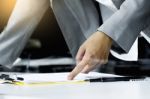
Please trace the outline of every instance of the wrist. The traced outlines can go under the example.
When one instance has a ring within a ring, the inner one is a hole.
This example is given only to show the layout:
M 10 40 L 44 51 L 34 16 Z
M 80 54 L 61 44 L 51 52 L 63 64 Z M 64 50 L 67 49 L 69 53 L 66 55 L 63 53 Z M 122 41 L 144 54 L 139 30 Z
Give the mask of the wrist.
M 105 33 L 101 31 L 97 31 L 97 33 L 101 35 L 101 37 L 102 37 L 106 40 L 104 41 L 108 41 L 106 42 L 111 46 L 113 42 L 112 38 L 110 37 Z

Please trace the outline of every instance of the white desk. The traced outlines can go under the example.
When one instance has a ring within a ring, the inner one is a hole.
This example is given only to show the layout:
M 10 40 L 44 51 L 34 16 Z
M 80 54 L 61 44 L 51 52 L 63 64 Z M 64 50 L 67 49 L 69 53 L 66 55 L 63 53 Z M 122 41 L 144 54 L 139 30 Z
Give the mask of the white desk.
M 0 95 L 0 99 L 150 99 L 150 81 L 131 81 L 127 82 L 120 82 L 98 83 L 77 84 L 72 84 L 58 85 L 54 85 L 36 86 L 31 86 L 33 87 L 25 86 L 5 85 L 0 85 L 0 93 L 3 91 L 3 95 Z M 8 94 L 4 94 L 5 92 Z

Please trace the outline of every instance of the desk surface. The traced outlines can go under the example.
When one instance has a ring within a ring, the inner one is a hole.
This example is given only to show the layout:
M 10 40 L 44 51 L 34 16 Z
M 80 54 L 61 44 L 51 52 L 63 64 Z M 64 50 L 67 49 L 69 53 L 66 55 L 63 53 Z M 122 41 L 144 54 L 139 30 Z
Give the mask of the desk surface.
M 95 83 L 77 84 L 71 84 L 57 85 L 53 85 L 35 86 L 24 86 L 6 85 L 0 85 L 0 93 L 4 93 L 0 95 L 0 99 L 149 99 L 150 97 L 150 81 L 130 81 L 128 82 L 107 82 Z

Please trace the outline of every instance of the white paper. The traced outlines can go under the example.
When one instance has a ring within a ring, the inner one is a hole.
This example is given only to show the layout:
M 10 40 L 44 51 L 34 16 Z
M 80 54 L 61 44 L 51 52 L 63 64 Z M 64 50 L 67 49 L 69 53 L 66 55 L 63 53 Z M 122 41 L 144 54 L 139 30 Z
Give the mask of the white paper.
M 58 82 L 62 81 L 60 82 L 64 81 L 62 82 L 69 81 L 68 79 L 67 81 L 67 75 L 68 77 L 69 73 L 46 73 L 44 74 L 27 74 L 17 75 L 18 77 L 22 77 L 24 78 L 24 82 L 28 83 L 32 82 L 36 83 L 37 82 Z M 74 81 L 89 79 L 103 77 L 113 77 L 117 75 L 108 74 L 104 74 L 95 72 L 90 72 L 89 74 L 85 74 L 81 73 L 75 77 L 76 78 L 72 81 Z
M 34 73 L 30 74 L 30 73 L 19 74 L 15 74 L 11 73 L 11 74 L 8 73 L 9 76 L 14 79 L 17 77 L 21 77 L 25 79 L 24 80 L 20 82 L 24 82 L 25 84 L 36 83 L 51 82 L 67 82 L 82 81 L 88 79 L 98 78 L 103 77 L 117 77 L 116 75 L 108 74 L 99 73 L 95 72 L 90 72 L 89 74 L 85 74 L 81 73 L 80 74 L 76 76 L 74 80 L 68 80 L 67 77 L 69 74 L 69 72 L 66 72 L 62 73 Z M 2 80 L 1 79 L 0 84 L 2 84 L 6 81 Z

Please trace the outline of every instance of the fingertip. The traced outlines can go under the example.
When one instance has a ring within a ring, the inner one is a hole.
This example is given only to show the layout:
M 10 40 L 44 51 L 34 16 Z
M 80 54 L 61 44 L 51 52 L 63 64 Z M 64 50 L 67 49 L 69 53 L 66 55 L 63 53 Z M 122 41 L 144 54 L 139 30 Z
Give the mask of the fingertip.
M 71 73 L 70 73 L 67 78 L 69 80 L 73 80 L 74 78 L 73 74 Z
M 75 67 L 68 76 L 68 80 L 73 80 L 84 68 L 87 64 L 87 62 L 86 61 L 82 61 L 76 66 Z

